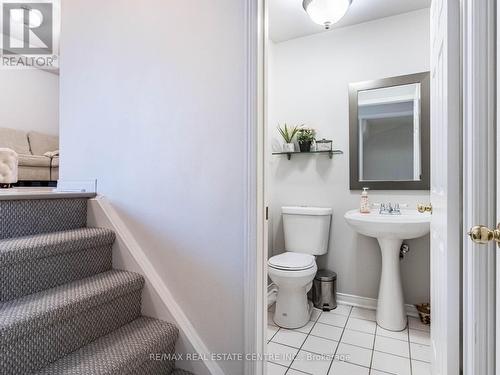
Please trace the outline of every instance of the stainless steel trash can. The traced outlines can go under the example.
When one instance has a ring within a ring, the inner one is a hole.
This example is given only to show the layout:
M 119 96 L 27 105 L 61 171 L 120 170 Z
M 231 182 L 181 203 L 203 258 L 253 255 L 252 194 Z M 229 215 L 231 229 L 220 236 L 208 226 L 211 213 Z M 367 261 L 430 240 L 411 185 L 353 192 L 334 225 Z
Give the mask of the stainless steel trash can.
M 312 295 L 314 307 L 321 309 L 324 311 L 329 311 L 335 309 L 337 306 L 336 295 L 337 289 L 336 285 L 337 279 L 337 275 L 335 272 L 328 270 L 319 270 L 317 273 L 313 282 L 313 291 Z

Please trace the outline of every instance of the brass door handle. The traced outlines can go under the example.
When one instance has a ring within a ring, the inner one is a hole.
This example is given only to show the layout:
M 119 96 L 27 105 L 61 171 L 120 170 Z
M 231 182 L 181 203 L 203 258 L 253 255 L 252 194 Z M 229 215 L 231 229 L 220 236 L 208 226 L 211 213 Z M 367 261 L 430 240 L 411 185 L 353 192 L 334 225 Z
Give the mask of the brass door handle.
M 473 226 L 468 233 L 468 234 L 473 242 L 479 244 L 487 244 L 493 240 L 500 246 L 500 223 L 496 229 L 492 230 L 485 226 L 481 225 Z
M 419 203 L 421 204 L 417 204 L 417 208 L 418 212 L 423 213 L 428 212 L 432 214 L 432 205 L 431 203 L 427 204 L 423 204 Z

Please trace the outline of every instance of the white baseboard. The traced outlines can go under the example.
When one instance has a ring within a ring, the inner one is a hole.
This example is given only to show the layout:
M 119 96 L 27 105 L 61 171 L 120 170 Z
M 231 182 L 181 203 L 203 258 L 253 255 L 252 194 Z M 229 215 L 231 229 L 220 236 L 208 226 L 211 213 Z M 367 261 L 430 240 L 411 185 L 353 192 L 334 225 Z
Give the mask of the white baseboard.
M 376 310 L 377 306 L 377 299 L 358 296 L 342 293 L 337 293 L 337 301 L 339 304 L 343 304 L 367 309 Z M 407 315 L 414 317 L 419 317 L 417 309 L 414 305 L 406 304 L 405 307 Z
M 211 360 L 211 353 L 173 296 L 168 287 L 159 275 L 143 250 L 116 211 L 111 205 L 108 200 L 101 196 L 99 196 L 91 201 L 96 202 L 101 214 L 105 216 L 107 220 L 111 225 L 117 237 L 117 243 L 123 244 L 124 250 L 130 254 L 140 269 L 142 274 L 159 297 L 177 326 L 182 332 L 194 350 L 203 359 L 203 363 L 211 375 L 224 375 L 224 372 L 216 361 Z
M 59 179 L 57 185 L 57 191 L 66 192 L 71 192 L 92 193 L 97 193 L 97 179 L 89 180 L 65 180 Z

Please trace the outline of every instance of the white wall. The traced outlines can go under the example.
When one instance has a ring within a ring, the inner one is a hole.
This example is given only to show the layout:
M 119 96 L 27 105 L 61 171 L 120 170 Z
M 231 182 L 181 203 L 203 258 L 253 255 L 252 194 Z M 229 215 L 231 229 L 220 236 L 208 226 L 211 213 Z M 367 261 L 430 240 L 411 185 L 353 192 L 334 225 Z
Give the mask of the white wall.
M 40 70 L 31 69 L 27 70 L 12 70 L 0 69 L 0 127 L 12 128 L 27 131 L 37 131 L 48 134 L 55 135 L 59 134 L 59 76 L 55 74 Z
M 359 207 L 360 191 L 349 191 L 348 83 L 415 73 L 429 70 L 429 10 L 424 10 L 339 29 L 329 32 L 271 45 L 270 78 L 269 131 L 272 149 L 279 149 L 281 142 L 275 129 L 278 123 L 305 124 L 318 130 L 318 138 L 334 139 L 334 148 L 344 150 L 344 155 L 335 155 L 331 161 L 326 155 L 312 156 L 294 156 L 290 162 L 284 156 L 272 156 L 270 162 L 270 193 L 273 241 L 274 254 L 280 253 L 283 248 L 283 234 L 280 207 L 286 205 L 308 205 L 333 207 L 334 213 L 329 253 L 318 261 L 319 265 L 338 272 L 338 292 L 373 298 L 377 298 L 379 278 L 381 267 L 380 251 L 376 240 L 358 235 L 349 228 L 343 218 L 345 211 Z M 402 262 L 402 274 L 406 303 L 429 301 L 430 292 L 429 237 L 408 242 L 412 250 Z M 370 191 L 370 202 L 393 202 L 408 203 L 413 208 L 417 202 L 428 202 L 430 192 Z
M 98 178 L 98 191 L 108 197 L 139 243 L 210 350 L 217 353 L 243 351 L 243 306 L 244 184 L 246 159 L 244 129 L 245 77 L 244 0 L 186 0 L 180 1 L 144 0 L 139 3 L 114 0 L 74 0 L 62 3 L 61 71 L 61 152 L 65 155 L 61 167 L 61 178 L 68 180 Z M 243 363 L 226 362 L 221 364 L 226 374 L 242 374 Z

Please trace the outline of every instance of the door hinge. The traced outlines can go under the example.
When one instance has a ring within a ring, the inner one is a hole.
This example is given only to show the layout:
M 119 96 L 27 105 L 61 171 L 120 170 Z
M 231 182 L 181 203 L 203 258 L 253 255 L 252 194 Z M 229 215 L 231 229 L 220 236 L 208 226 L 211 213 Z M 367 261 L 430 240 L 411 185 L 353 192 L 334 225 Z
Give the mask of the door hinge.
M 269 220 L 269 208 L 267 205 L 265 208 L 265 220 Z

